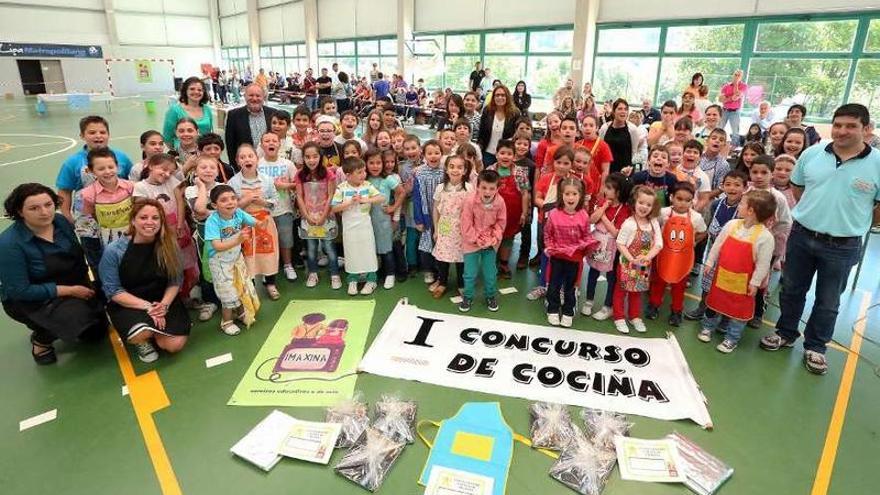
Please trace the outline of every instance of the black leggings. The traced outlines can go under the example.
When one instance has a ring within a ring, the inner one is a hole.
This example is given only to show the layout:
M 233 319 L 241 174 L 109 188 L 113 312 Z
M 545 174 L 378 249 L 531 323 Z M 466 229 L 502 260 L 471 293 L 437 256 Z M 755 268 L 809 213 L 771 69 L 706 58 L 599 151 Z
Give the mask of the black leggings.
M 438 260 L 436 263 L 438 274 L 438 280 L 440 284 L 445 287 L 448 286 L 448 283 L 450 268 L 453 263 L 442 262 Z M 457 281 L 457 288 L 464 288 L 464 280 L 463 278 L 464 266 L 463 262 L 454 263 L 456 269 Z

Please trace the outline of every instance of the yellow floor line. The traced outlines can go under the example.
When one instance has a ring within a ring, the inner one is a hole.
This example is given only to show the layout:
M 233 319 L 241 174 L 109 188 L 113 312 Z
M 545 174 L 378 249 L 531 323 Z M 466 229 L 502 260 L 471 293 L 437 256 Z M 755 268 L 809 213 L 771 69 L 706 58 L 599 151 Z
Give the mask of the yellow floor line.
M 811 495 L 825 495 L 829 488 L 843 426 L 858 362 L 858 355 L 862 342 L 862 334 L 865 330 L 866 322 L 864 318 L 871 301 L 872 293 L 864 292 L 858 318 L 862 320 L 856 325 L 845 364 L 826 437 L 824 446 L 817 470 L 816 477 L 812 488 Z
M 158 375 L 155 371 L 150 371 L 141 375 L 136 375 L 127 351 L 116 330 L 111 328 L 109 335 L 113 350 L 125 383 L 128 388 L 134 410 L 143 438 L 163 495 L 178 495 L 182 493 L 174 471 L 163 444 L 152 414 L 170 405 L 169 401 Z

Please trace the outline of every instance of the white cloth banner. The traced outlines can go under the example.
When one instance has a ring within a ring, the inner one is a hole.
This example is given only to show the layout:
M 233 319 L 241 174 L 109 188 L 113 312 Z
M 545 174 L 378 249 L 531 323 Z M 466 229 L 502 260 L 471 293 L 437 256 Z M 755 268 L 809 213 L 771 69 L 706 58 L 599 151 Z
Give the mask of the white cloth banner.
M 601 409 L 667 420 L 691 419 L 705 428 L 711 428 L 712 423 L 702 394 L 673 335 L 662 338 L 637 338 L 432 312 L 401 302 L 394 309 L 361 362 L 359 370 L 374 374 L 487 393 Z

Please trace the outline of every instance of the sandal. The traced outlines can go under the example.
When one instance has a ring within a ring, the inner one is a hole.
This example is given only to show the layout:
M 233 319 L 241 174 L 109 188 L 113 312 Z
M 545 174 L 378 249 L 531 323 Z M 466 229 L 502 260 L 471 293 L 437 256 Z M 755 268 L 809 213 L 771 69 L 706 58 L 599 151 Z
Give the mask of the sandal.
M 444 295 L 446 291 L 446 287 L 438 284 L 431 292 L 434 299 L 441 299 Z
M 275 285 L 266 285 L 266 290 L 270 299 L 274 301 L 274 300 L 278 300 L 280 297 L 280 293 Z
M 46 345 L 36 342 L 32 336 L 30 340 L 32 345 L 32 357 L 37 365 L 47 365 L 57 363 L 57 358 L 54 347 L 50 345 Z M 35 351 L 33 347 L 37 347 L 43 351 Z
M 220 326 L 221 331 L 225 334 L 230 336 L 234 336 L 239 334 L 242 330 L 231 320 L 227 320 L 225 321 L 221 321 Z
M 434 282 L 428 286 L 428 291 L 433 293 L 440 285 L 440 281 L 436 281 Z

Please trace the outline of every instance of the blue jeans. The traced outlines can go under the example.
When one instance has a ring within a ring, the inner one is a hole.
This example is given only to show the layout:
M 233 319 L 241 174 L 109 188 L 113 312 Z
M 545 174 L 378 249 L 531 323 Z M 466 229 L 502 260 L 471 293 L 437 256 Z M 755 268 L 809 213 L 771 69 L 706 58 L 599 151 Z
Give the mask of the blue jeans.
M 304 100 L 304 104 L 309 110 L 314 111 L 317 107 L 318 100 L 317 96 L 305 96 Z
M 724 339 L 734 343 L 738 343 L 741 337 L 747 322 L 730 318 L 714 311 L 706 311 L 705 315 L 701 323 L 702 328 L 715 331 L 720 329 L 726 332 Z
M 334 242 L 331 240 L 307 239 L 307 269 L 309 273 L 317 273 L 318 269 L 317 259 L 318 260 L 319 245 L 321 245 L 328 258 L 328 268 L 331 275 L 339 275 L 339 267 Z
M 788 241 L 783 276 L 783 282 L 779 297 L 781 313 L 776 325 L 777 333 L 791 342 L 800 336 L 799 323 L 804 310 L 805 302 L 815 274 L 816 278 L 815 301 L 804 331 L 805 340 L 804 349 L 821 353 L 825 352 L 827 343 L 832 339 L 840 301 L 840 296 L 845 288 L 850 271 L 858 259 L 861 242 L 860 237 L 842 238 L 835 240 L 817 238 L 795 221 Z
M 722 117 L 719 128 L 723 130 L 729 121 L 731 128 L 730 141 L 735 145 L 739 144 L 740 126 L 740 110 L 723 110 Z

